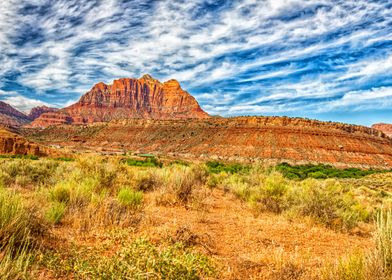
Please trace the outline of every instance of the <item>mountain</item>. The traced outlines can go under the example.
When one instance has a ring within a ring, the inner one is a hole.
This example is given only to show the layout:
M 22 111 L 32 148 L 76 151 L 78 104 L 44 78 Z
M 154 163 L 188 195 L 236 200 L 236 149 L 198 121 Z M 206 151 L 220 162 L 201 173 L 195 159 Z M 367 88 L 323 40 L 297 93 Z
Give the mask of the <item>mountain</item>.
M 29 114 L 28 113 L 28 118 L 33 121 L 34 120 L 41 116 L 43 113 L 47 113 L 56 112 L 60 109 L 48 107 L 44 105 L 45 106 L 39 106 L 32 108 Z
M 387 135 L 391 137 L 392 137 L 392 124 L 379 123 L 377 124 L 372 125 L 372 128 L 379 130 L 383 132 Z
M 79 124 L 101 122 L 106 122 L 114 120 L 127 119 L 191 119 L 209 118 L 208 114 L 202 110 L 195 98 L 181 88 L 180 84 L 175 80 L 170 80 L 162 83 L 149 75 L 145 75 L 139 79 L 129 78 L 122 78 L 114 81 L 110 85 L 101 82 L 93 86 L 93 88 L 81 97 L 77 103 L 56 112 L 44 113 L 30 125 L 34 127 L 43 127 L 54 124 Z
M 368 127 L 297 118 L 279 117 L 237 117 L 235 118 L 185 119 L 169 120 L 150 120 L 136 119 L 124 120 L 90 126 L 53 126 L 42 129 L 25 129 L 24 134 L 27 138 L 44 144 L 65 146 L 72 150 L 90 150 L 121 153 L 131 151 L 135 153 L 150 153 L 178 158 L 195 158 L 204 160 L 213 159 L 233 161 L 252 161 L 261 160 L 268 163 L 284 162 L 295 163 L 324 163 L 342 167 L 381 168 L 392 169 L 392 139 L 377 130 Z
M 19 126 L 27 123 L 30 121 L 27 115 L 17 110 L 8 104 L 4 102 L 0 101 L 0 124 L 6 126 Z

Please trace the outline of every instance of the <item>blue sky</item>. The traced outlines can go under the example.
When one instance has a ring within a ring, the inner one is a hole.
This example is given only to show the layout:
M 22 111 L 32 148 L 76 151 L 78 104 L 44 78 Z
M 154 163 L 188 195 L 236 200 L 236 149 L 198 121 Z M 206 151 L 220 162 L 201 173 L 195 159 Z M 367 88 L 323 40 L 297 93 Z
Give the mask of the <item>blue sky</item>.
M 2 0 L 0 4 L 0 98 L 23 111 L 40 104 L 62 107 L 74 102 L 98 81 L 109 83 L 118 77 L 139 77 L 147 73 L 163 81 L 172 78 L 179 80 L 183 88 L 194 95 L 207 112 L 224 116 L 247 115 L 285 115 L 369 125 L 375 122 L 392 122 L 392 1 L 348 0 L 339 1 L 299 0 L 178 1 L 172 0 L 149 1 L 145 0 Z

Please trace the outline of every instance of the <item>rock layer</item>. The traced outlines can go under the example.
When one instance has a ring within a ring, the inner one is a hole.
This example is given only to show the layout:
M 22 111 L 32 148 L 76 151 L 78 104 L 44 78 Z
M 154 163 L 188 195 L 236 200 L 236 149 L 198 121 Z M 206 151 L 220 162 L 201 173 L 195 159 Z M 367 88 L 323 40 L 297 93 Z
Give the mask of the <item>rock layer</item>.
M 375 124 L 371 127 L 373 128 L 383 132 L 387 135 L 391 137 L 392 137 L 392 124 L 378 123 L 380 124 Z
M 66 123 L 79 124 L 99 122 L 106 122 L 114 120 L 139 118 L 142 119 L 176 119 L 199 118 L 207 118 L 210 116 L 201 109 L 195 98 L 181 88 L 180 84 L 176 80 L 172 80 L 162 83 L 148 75 L 144 75 L 141 79 L 123 78 L 116 80 L 110 85 L 101 82 L 95 85 L 91 90 L 81 97 L 78 102 L 55 113 L 43 114 L 31 124 L 34 127 L 43 127 L 55 124 L 61 124 Z
M 86 149 L 116 151 L 120 152 L 127 151 L 186 157 L 206 159 L 239 160 L 270 160 L 274 162 L 311 163 L 325 163 L 337 166 L 353 166 L 369 168 L 392 168 L 392 140 L 380 131 L 366 127 L 296 118 L 276 117 L 239 117 L 237 118 L 211 118 L 207 120 L 135 120 L 117 121 L 106 124 L 98 124 L 82 126 L 68 126 L 50 127 L 43 130 L 29 130 L 25 132 L 31 139 L 40 140 L 50 144 L 56 144 L 68 146 L 74 149 Z

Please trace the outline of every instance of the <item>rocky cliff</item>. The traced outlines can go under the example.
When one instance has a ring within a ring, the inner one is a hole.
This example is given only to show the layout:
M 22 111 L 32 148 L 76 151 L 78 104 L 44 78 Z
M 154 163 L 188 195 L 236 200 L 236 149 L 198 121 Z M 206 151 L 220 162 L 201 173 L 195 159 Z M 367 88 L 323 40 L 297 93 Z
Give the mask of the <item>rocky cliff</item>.
M 165 155 L 183 158 L 218 159 L 223 160 L 245 161 L 264 160 L 274 162 L 309 163 L 325 163 L 337 166 L 352 166 L 368 168 L 392 168 L 392 140 L 380 131 L 366 127 L 297 118 L 275 117 L 238 117 L 236 118 L 212 118 L 205 120 L 152 120 L 134 120 L 115 121 L 104 124 L 96 124 L 84 126 L 54 126 L 41 130 L 25 130 L 26 135 L 32 139 L 42 141 L 47 144 L 54 144 L 67 146 L 73 149 L 122 152 L 127 151 Z
M 51 113 L 56 112 L 60 109 L 54 108 L 53 108 L 45 106 L 39 106 L 32 108 L 29 114 L 28 113 L 28 118 L 32 121 L 36 119 L 42 115 L 42 114 L 47 113 Z
M 114 120 L 139 118 L 140 119 L 177 119 L 200 118 L 207 118 L 210 116 L 201 109 L 195 98 L 181 88 L 180 84 L 175 80 L 170 80 L 162 83 L 148 75 L 145 75 L 139 79 L 125 78 L 114 80 L 112 84 L 108 85 L 102 82 L 95 85 L 92 89 L 82 96 L 78 102 L 57 112 L 48 114 L 43 114 L 31 124 L 34 127 L 43 127 L 54 124 L 62 123 L 79 124 L 101 122 L 106 122 Z
M 20 136 L 4 129 L 0 129 L 0 154 L 27 155 L 32 155 L 41 156 L 47 154 L 43 150 L 45 149 L 34 143 L 32 143 Z
M 30 121 L 28 117 L 28 116 L 17 110 L 8 104 L 4 102 L 0 101 L 0 125 L 7 126 L 19 126 L 27 123 Z
M 392 137 L 392 124 L 378 123 L 380 124 L 375 124 L 371 127 L 373 128 L 383 132 L 387 135 L 391 137 Z

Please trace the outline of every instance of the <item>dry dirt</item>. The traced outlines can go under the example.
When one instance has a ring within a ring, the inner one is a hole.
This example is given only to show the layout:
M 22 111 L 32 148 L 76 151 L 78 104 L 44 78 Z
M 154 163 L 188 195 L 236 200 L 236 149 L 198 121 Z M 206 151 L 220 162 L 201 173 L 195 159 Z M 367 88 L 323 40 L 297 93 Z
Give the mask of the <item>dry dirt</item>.
M 361 235 L 334 231 L 306 220 L 291 220 L 286 217 L 279 215 L 265 213 L 255 216 L 247 205 L 242 203 L 236 198 L 231 195 L 220 190 L 214 190 L 210 193 L 205 193 L 204 199 L 188 207 L 180 206 L 158 206 L 154 203 L 156 194 L 152 193 L 147 195 L 143 212 L 143 219 L 131 238 L 146 237 L 158 245 L 169 240 L 187 242 L 198 250 L 214 259 L 221 270 L 220 279 L 309 279 L 316 276 L 320 268 L 347 255 L 368 250 L 373 246 L 370 234 Z M 99 232 L 93 231 L 82 235 L 76 230 L 62 226 L 52 232 L 58 237 L 64 241 L 54 245 L 75 243 L 81 246 L 98 247 L 105 238 Z M 48 274 L 43 274 L 45 279 L 51 278 Z M 303 278 L 296 278 L 298 275 Z

